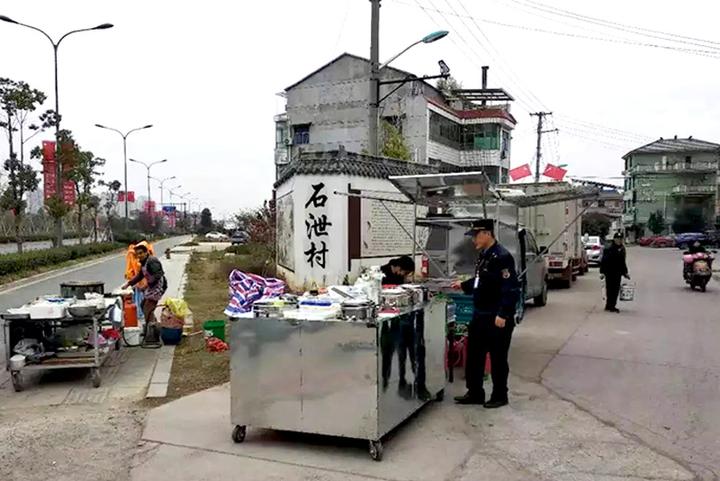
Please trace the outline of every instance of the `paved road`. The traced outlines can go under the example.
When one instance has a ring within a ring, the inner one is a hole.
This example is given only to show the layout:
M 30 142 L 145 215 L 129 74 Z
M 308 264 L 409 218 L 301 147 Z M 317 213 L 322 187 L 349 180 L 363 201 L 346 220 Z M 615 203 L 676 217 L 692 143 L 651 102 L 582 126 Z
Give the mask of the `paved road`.
M 89 281 L 99 281 L 104 282 L 106 291 L 110 291 L 118 287 L 124 282 L 125 260 L 124 254 L 119 254 L 83 268 L 60 274 L 48 273 L 46 277 L 23 287 L 15 288 L 0 293 L 0 312 L 4 312 L 8 308 L 19 306 L 42 295 L 59 293 L 60 282 L 84 280 Z M 190 237 L 178 237 L 157 242 L 155 246 L 156 252 L 161 253 L 167 248 L 187 241 Z M 0 369 L 4 370 L 5 360 L 5 349 L 4 332 L 0 336 Z
M 46 249 L 52 247 L 52 241 L 39 241 L 27 242 L 23 243 L 23 249 L 26 251 L 33 250 Z M 0 254 L 17 253 L 17 243 L 2 243 L 0 246 Z M 64 245 L 74 245 L 78 243 L 78 239 L 63 239 Z
M 712 281 L 706 293 L 691 292 L 682 281 L 679 251 L 632 248 L 629 260 L 631 272 L 638 286 L 637 302 L 623 304 L 620 316 L 603 312 L 599 297 L 599 281 L 596 273 L 582 279 L 572 291 L 555 291 L 547 310 L 532 317 L 525 333 L 519 331 L 514 351 L 517 373 L 530 377 L 541 376 L 544 384 L 601 418 L 636 436 L 657 449 L 688 465 L 705 479 L 717 479 L 720 469 L 720 321 L 718 313 L 720 285 Z M 527 341 L 530 333 L 544 332 L 544 336 L 530 345 Z

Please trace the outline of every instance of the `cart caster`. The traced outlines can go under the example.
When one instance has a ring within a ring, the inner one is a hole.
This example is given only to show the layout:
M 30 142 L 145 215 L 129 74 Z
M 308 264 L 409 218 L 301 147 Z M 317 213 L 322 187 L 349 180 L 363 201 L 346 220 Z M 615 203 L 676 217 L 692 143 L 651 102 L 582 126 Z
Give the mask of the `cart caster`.
M 246 426 L 242 425 L 236 425 L 232 433 L 232 440 L 236 443 L 240 443 L 244 442 L 246 436 L 247 428 Z
M 94 388 L 98 388 L 101 386 L 102 380 L 100 372 L 98 368 L 93 368 L 91 372 L 91 376 L 92 384 Z
M 13 387 L 15 392 L 20 392 L 23 390 L 22 379 L 21 373 L 18 371 L 13 371 L 11 372 L 11 376 Z
M 435 398 L 435 402 L 437 402 L 439 403 L 444 401 L 445 394 L 445 390 L 443 389 L 436 394 Z
M 383 455 L 383 447 L 382 443 L 379 439 L 378 441 L 369 441 L 369 452 L 370 456 L 373 460 L 378 462 L 382 461 Z

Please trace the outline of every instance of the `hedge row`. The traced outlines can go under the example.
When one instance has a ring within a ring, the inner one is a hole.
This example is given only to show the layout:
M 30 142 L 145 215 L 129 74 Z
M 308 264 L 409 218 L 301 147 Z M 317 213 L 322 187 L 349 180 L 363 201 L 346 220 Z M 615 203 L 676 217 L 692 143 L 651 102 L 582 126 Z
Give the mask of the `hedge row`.
M 22 238 L 24 242 L 49 241 L 54 239 L 54 234 L 50 233 L 46 233 L 42 234 L 23 234 Z M 0 243 L 15 243 L 17 238 L 13 235 L 0 235 Z M 64 232 L 64 238 L 73 238 L 77 237 L 77 233 L 73 232 Z
M 6 254 L 0 255 L 0 276 L 34 270 L 38 268 L 62 263 L 68 261 L 93 255 L 105 253 L 123 246 L 116 243 L 90 243 L 92 244 L 77 245 L 46 249 L 27 251 L 28 252 Z

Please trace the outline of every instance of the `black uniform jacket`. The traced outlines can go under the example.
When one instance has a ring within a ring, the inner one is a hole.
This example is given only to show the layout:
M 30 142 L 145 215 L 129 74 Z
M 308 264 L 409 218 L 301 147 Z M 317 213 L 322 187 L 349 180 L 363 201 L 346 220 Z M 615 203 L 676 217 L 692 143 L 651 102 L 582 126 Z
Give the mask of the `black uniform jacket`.
M 513 320 L 519 299 L 520 291 L 520 286 L 512 254 L 500 244 L 496 243 L 491 247 L 480 253 L 476 265 L 475 276 L 462 283 L 462 289 L 467 294 L 472 294 L 474 299 L 475 316 L 499 316 L 509 321 Z

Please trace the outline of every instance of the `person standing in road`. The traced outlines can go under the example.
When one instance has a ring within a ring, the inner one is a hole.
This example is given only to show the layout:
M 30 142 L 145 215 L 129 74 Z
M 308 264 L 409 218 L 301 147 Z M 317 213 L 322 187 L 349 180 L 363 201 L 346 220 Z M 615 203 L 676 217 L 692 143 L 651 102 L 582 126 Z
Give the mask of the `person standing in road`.
M 453 283 L 453 288 L 460 288 L 467 294 L 472 294 L 474 299 L 474 311 L 472 320 L 468 327 L 466 374 L 467 393 L 454 399 L 459 404 L 480 404 L 489 409 L 498 408 L 508 404 L 508 391 L 507 382 L 509 373 L 508 354 L 512 335 L 515 324 L 515 315 L 520 293 L 520 287 L 512 255 L 495 239 L 493 219 L 483 219 L 473 223 L 472 228 L 465 234 L 472 237 L 475 247 L 479 252 L 474 277 L 462 283 L 458 282 Z M 485 394 L 483 385 L 486 354 L 490 353 L 493 390 L 489 400 L 485 403 Z
M 629 280 L 630 278 L 626 262 L 626 250 L 623 241 L 623 234 L 619 232 L 614 235 L 612 244 L 604 249 L 600 267 L 601 279 L 605 279 L 606 293 L 606 311 L 618 313 L 617 302 L 620 291 L 622 276 Z

